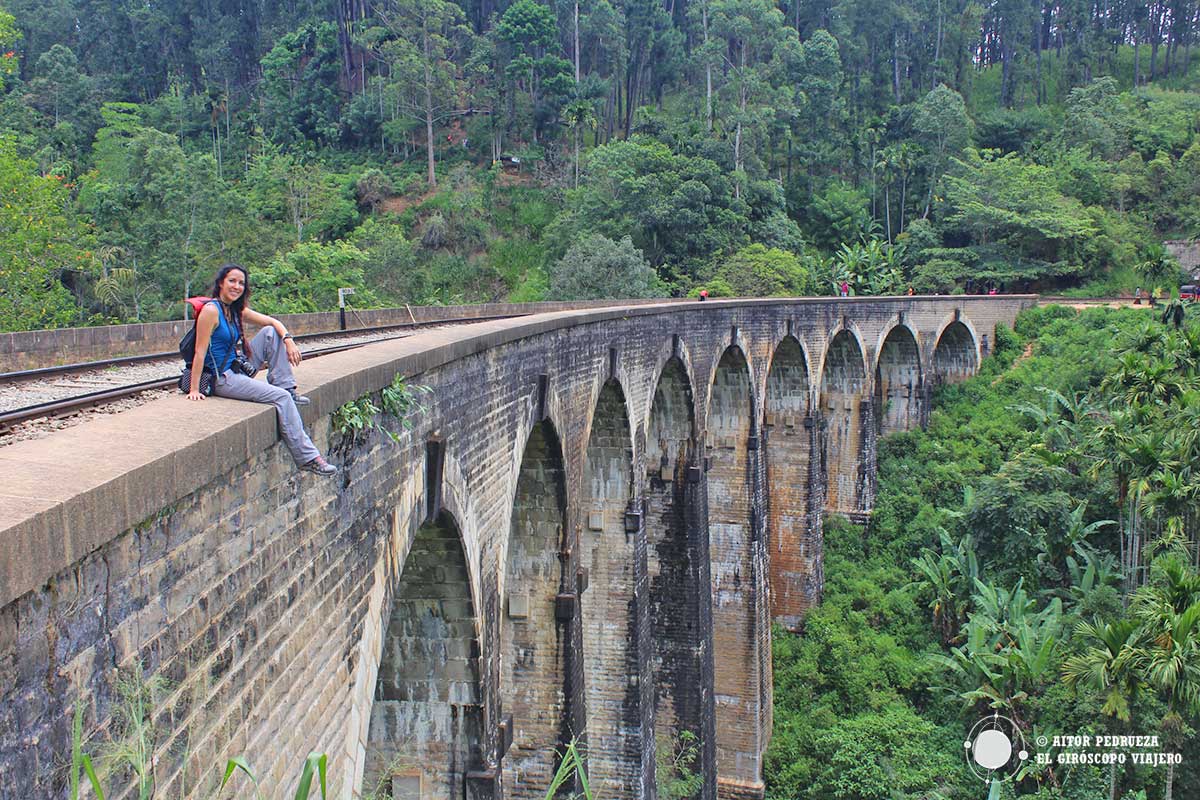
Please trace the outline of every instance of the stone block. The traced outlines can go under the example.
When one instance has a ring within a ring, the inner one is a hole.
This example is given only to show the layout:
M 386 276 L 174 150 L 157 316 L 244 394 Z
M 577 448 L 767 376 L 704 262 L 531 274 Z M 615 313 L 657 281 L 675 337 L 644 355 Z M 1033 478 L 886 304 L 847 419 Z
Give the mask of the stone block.
M 528 594 L 524 593 L 518 593 L 516 594 L 510 594 L 507 599 L 507 606 L 508 616 L 512 619 L 519 619 L 523 620 L 529 618 L 530 608 L 530 600 Z

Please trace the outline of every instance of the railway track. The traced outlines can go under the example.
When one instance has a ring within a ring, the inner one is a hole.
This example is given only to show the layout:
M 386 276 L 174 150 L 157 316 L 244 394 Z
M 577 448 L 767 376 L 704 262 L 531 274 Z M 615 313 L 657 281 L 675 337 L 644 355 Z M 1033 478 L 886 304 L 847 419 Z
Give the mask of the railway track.
M 1077 306 L 1098 306 L 1133 305 L 1133 297 L 1116 297 L 1112 298 L 1059 296 L 1041 295 L 1038 301 L 1043 304 L 1055 304 Z M 1150 307 L 1148 298 L 1143 298 L 1139 306 Z M 1161 299 L 1156 302 L 1163 303 Z
M 173 389 L 177 384 L 181 363 L 178 352 L 167 352 L 110 359 L 0 374 L 0 436 L 11 431 L 15 426 L 41 419 L 63 418 L 155 390 Z M 296 340 L 306 347 L 301 351 L 306 359 L 340 352 L 376 342 L 408 337 L 417 331 L 502 318 L 493 316 L 461 320 L 440 320 L 421 323 L 409 323 L 351 330 L 296 335 Z

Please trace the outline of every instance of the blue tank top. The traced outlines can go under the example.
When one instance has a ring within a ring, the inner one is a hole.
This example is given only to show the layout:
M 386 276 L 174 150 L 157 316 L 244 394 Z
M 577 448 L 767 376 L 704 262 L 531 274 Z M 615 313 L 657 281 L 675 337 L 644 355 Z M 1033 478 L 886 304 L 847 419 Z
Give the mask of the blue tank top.
M 235 354 L 235 347 L 238 337 L 235 328 L 226 318 L 220 303 L 214 300 L 212 303 L 216 305 L 219 316 L 219 324 L 213 332 L 209 345 L 209 365 L 217 368 L 217 374 L 222 375 L 229 369 Z

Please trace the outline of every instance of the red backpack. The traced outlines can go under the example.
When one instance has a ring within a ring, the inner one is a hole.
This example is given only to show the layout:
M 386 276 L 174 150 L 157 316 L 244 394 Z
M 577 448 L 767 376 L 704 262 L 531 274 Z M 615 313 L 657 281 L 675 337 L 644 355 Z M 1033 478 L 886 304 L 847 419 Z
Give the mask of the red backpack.
M 205 305 L 214 298 L 204 296 L 196 296 L 187 298 L 183 301 L 188 304 L 192 310 L 192 319 L 196 319 Z

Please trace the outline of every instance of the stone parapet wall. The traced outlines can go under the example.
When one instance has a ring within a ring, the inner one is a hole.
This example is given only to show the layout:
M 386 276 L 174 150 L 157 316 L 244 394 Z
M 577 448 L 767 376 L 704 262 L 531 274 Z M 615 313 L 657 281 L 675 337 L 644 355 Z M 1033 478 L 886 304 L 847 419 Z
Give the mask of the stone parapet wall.
M 713 615 L 710 576 L 730 574 L 723 545 L 709 550 L 709 518 L 720 499 L 709 493 L 703 444 L 726 430 L 764 431 L 764 391 L 775 349 L 790 334 L 801 348 L 814 393 L 820 386 L 826 346 L 852 320 L 868 366 L 864 392 L 871 396 L 875 360 L 887 332 L 901 319 L 914 330 L 923 374 L 929 375 L 939 335 L 957 316 L 976 337 L 992 339 L 1033 297 L 717 301 L 567 311 L 437 330 L 307 362 L 297 372 L 313 404 L 301 409 L 318 445 L 346 466 L 334 481 L 297 473 L 277 436 L 273 409 L 215 398 L 202 403 L 166 398 L 40 439 L 0 449 L 0 798 L 65 798 L 64 772 L 49 767 L 70 756 L 70 719 L 76 698 L 83 698 L 87 729 L 109 724 L 116 700 L 116 677 L 139 666 L 168 687 L 155 706 L 163 787 L 179 788 L 185 763 L 189 796 L 200 796 L 224 758 L 245 754 L 269 797 L 285 797 L 310 750 L 328 753 L 337 797 L 360 792 L 375 734 L 388 734 L 384 723 L 372 731 L 372 703 L 389 684 L 409 702 L 431 687 L 455 687 L 453 698 L 434 713 L 407 707 L 400 730 L 437 745 L 442 773 L 419 764 L 396 767 L 403 791 L 444 774 L 448 753 L 469 798 L 535 795 L 508 766 L 504 675 L 517 660 L 549 697 L 558 697 L 556 741 L 519 738 L 529 719 L 515 719 L 518 751 L 550 753 L 563 739 L 588 734 L 589 702 L 624 704 L 604 725 L 618 732 L 611 775 L 647 797 L 652 783 L 655 716 L 647 705 L 665 704 L 663 718 L 700 730 L 706 798 L 761 794 L 761 758 L 771 728 L 767 575 L 773 530 L 756 527 L 779 514 L 800 528 L 815 492 L 778 491 L 771 483 L 770 451 L 744 435 L 724 455 L 743 460 L 749 497 L 745 530 L 751 542 L 731 556 L 751 572 L 740 618 Z M 332 429 L 330 414 L 342 404 L 387 385 L 397 372 L 431 388 L 397 444 L 377 433 L 350 443 Z M 585 636 L 584 611 L 591 598 L 627 599 L 623 636 L 639 645 L 630 649 L 626 693 L 609 675 L 599 693 L 587 684 L 596 668 L 611 671 L 621 660 L 586 667 L 588 648 L 605 645 L 602 626 Z M 734 656 L 758 678 L 739 690 L 760 709 L 735 743 L 714 725 L 713 673 L 729 674 L 717 641 L 746 641 Z M 634 582 L 601 592 L 583 582 L 590 504 L 602 495 L 604 536 L 629 537 L 633 570 L 607 568 L 611 580 Z M 503 643 L 513 625 L 509 564 L 525 565 L 559 586 L 551 609 L 547 593 L 530 592 L 534 613 L 553 629 L 516 651 Z M 591 484 L 587 451 L 602 387 L 611 379 L 619 384 L 629 439 L 631 514 L 617 527 L 618 497 L 627 489 L 612 481 L 619 425 L 595 429 Z M 735 341 L 745 354 L 750 402 L 740 404 L 755 419 L 709 424 L 710 390 L 722 355 Z M 404 570 L 421 525 L 442 519 L 443 530 L 457 530 L 464 563 Z M 427 685 L 398 683 L 386 653 L 422 652 L 426 662 L 451 671 Z M 510 533 L 522 525 L 555 543 L 550 559 L 511 551 Z M 660 576 L 684 576 L 695 593 L 679 602 L 679 618 L 655 618 L 669 590 Z M 674 358 L 688 385 L 651 412 L 663 367 Z M 535 450 L 562 467 L 561 491 L 543 456 L 522 466 L 531 430 L 554 432 Z M 399 641 L 415 631 L 421 608 L 434 609 L 440 632 L 421 641 Z M 803 555 L 783 573 L 812 601 Z M 465 623 L 463 598 L 470 597 L 476 636 Z M 753 625 L 753 631 L 714 630 L 713 626 Z M 671 634 L 650 647 L 650 629 Z M 717 753 L 736 752 L 739 764 L 724 763 Z M 684 634 L 693 620 L 699 641 Z

